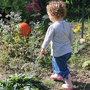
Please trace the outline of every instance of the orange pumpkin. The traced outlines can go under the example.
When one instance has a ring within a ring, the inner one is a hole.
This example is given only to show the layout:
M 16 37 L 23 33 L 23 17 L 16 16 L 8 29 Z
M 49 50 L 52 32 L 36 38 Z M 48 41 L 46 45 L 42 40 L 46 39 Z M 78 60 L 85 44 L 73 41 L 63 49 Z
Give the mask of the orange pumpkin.
M 31 28 L 30 27 L 27 23 L 23 22 L 18 25 L 20 28 L 20 35 L 21 37 L 25 37 L 29 36 L 31 32 Z

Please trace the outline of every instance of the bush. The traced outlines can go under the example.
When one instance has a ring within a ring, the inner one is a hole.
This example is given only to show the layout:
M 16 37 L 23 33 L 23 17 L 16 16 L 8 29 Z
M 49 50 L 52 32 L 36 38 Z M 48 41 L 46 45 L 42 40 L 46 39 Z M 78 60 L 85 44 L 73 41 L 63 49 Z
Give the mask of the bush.
M 35 14 L 37 12 L 38 9 L 40 13 L 40 7 L 39 7 L 38 3 L 36 3 L 34 2 L 35 0 L 32 1 L 31 0 L 23 0 L 22 2 L 21 0 L 14 0 L 14 1 L 13 0 L 2 0 L 0 1 L 0 12 L 1 12 L 1 14 L 3 14 L 3 18 L 5 18 L 5 15 L 8 14 L 12 11 L 12 12 L 17 12 L 18 11 L 19 13 L 21 13 L 22 18 L 24 20 L 26 19 L 27 23 L 29 19 L 29 21 L 31 21 L 33 17 L 31 17 L 32 13 L 30 12 L 27 13 L 28 6 L 30 5 L 32 10 L 33 9 L 33 14 Z M 33 7 L 35 7 L 34 9 Z M 33 3 L 32 2 L 33 2 Z M 34 5 L 35 4 L 35 5 Z M 29 9 L 30 9 L 30 8 Z M 30 11 L 30 10 L 29 11 Z

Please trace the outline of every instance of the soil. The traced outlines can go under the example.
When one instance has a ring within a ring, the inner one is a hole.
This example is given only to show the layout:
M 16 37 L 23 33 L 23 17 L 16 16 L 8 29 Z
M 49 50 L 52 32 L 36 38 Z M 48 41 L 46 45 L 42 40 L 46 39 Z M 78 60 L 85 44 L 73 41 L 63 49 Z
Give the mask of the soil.
M 80 70 L 76 70 L 71 68 L 70 71 L 72 77 L 72 81 L 74 86 L 74 90 L 90 90 L 90 71 L 88 70 L 82 70 L 84 69 Z M 59 87 L 61 87 L 61 85 L 65 82 L 61 81 L 54 81 L 55 83 L 53 86 L 48 89 L 49 90 L 63 90 Z M 14 73 L 10 71 L 6 71 L 6 73 L 4 73 L 3 69 L 0 69 L 0 80 L 4 79 L 9 75 Z M 50 75 L 52 74 L 52 70 L 50 70 L 46 73 L 41 74 L 41 76 L 37 77 L 41 79 L 44 78 L 42 77 L 49 79 L 50 79 Z M 43 89 L 42 88 L 42 90 L 43 90 Z
M 72 81 L 74 86 L 74 90 L 90 90 L 90 71 L 88 70 L 80 70 L 70 69 L 70 72 L 72 77 Z M 61 87 L 61 85 L 65 82 L 60 83 L 60 81 L 56 81 L 56 82 L 55 86 L 51 89 L 49 90 L 63 90 L 61 89 L 56 89 L 57 87 Z
M 90 90 L 90 71 L 84 70 L 75 70 L 71 69 L 70 71 L 71 71 L 72 80 L 75 88 L 74 90 Z
M 74 90 L 90 90 L 90 70 L 85 70 L 80 68 L 80 69 L 73 68 L 71 67 L 73 66 L 69 65 L 70 72 L 72 77 L 72 81 L 74 86 Z M 2 66 L 4 65 L 0 65 L 0 80 L 3 80 L 4 79 L 9 75 L 13 74 L 14 72 L 11 71 L 13 70 L 5 70 L 4 66 L 3 68 Z M 47 90 L 63 90 L 59 87 L 61 87 L 61 85 L 65 82 L 59 81 L 55 81 L 55 84 Z M 46 71 L 45 73 L 41 73 L 38 77 L 38 78 L 42 79 L 43 77 L 49 79 L 50 79 L 50 75 L 53 73 L 52 69 L 48 70 L 46 74 Z M 87 55 L 85 56 L 90 55 L 88 54 L 84 52 L 84 54 Z M 1 46 L 0 49 L 1 50 L 2 50 Z

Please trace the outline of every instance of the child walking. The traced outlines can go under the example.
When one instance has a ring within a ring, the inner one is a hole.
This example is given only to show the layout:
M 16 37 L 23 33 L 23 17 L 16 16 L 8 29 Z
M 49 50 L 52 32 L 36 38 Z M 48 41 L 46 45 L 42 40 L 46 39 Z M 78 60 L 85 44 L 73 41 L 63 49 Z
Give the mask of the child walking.
M 66 83 L 62 85 L 62 88 L 69 90 L 73 90 L 73 85 L 71 79 L 70 73 L 68 68 L 67 66 L 67 62 L 71 56 L 72 53 L 71 46 L 73 42 L 73 33 L 71 27 L 71 25 L 67 22 L 63 20 L 66 14 L 66 7 L 63 1 L 53 1 L 49 3 L 46 8 L 47 8 L 47 13 L 49 17 L 49 18 L 53 23 L 54 24 L 50 25 L 46 33 L 44 41 L 41 48 L 40 57 L 42 57 L 44 53 L 45 55 L 46 53 L 46 51 L 45 50 L 49 44 L 50 42 L 51 44 L 51 55 L 53 56 L 52 61 L 53 70 L 55 74 L 51 75 L 51 77 L 49 78 L 53 79 L 62 80 L 62 78 L 65 82 Z

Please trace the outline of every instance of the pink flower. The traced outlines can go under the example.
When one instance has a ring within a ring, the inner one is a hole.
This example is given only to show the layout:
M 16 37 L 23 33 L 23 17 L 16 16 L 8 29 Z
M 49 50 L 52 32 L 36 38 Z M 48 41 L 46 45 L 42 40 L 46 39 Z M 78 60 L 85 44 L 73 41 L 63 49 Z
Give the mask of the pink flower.
M 33 8 L 29 5 L 25 5 L 26 8 Z
M 26 5 L 24 6 L 28 9 L 27 13 L 32 13 L 33 11 L 32 6 L 28 5 Z
M 30 13 L 30 11 L 25 11 L 28 13 Z
M 31 5 L 37 5 L 37 3 L 35 2 L 31 3 L 29 4 Z
M 32 3 L 31 3 L 27 5 L 24 6 L 28 9 L 27 13 L 34 13 L 39 12 L 40 14 L 41 9 L 39 5 L 37 4 L 39 3 L 34 2 Z M 34 1 L 36 0 L 32 0 Z
M 40 6 L 36 3 L 31 3 L 31 5 L 33 8 L 34 9 L 38 11 L 39 13 L 41 9 Z

